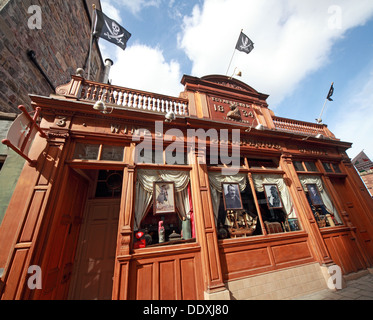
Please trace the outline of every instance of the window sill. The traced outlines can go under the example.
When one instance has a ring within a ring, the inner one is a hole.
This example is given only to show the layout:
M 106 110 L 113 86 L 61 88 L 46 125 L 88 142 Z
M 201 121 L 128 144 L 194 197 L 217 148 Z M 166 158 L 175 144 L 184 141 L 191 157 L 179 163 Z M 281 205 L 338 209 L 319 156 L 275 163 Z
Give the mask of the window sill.
M 165 242 L 165 243 L 151 245 L 144 248 L 134 249 L 133 248 L 132 255 L 133 258 L 137 258 L 155 254 L 160 255 L 164 254 L 165 255 L 170 255 L 182 251 L 182 253 L 191 251 L 200 250 L 200 246 L 196 241 L 196 239 L 191 239 L 189 240 L 181 240 Z
M 231 246 L 235 246 L 239 244 L 248 243 L 246 244 L 259 243 L 264 243 L 274 241 L 279 239 L 283 240 L 290 239 L 294 239 L 298 238 L 307 237 L 308 235 L 305 231 L 301 230 L 298 231 L 286 232 L 269 234 L 265 235 L 259 235 L 248 237 L 233 238 L 227 239 L 222 239 L 218 240 L 219 246 L 226 248 Z

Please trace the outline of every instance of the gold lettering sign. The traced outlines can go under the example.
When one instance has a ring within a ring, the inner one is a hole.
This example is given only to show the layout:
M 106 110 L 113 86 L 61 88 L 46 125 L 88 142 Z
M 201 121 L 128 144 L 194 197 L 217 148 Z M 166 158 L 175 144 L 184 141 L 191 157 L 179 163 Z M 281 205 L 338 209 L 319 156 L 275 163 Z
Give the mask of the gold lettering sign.
M 256 125 L 257 123 L 253 107 L 251 104 L 240 101 L 233 100 L 220 97 L 208 96 L 208 103 L 212 119 L 216 121 L 229 122 L 236 122 L 242 124 L 246 124 L 250 126 Z

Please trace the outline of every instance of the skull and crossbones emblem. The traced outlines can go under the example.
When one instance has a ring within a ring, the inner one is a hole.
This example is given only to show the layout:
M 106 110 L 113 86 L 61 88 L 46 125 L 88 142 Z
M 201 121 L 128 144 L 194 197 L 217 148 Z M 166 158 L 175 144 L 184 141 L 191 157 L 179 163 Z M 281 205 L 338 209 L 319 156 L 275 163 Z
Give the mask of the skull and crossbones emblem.
M 251 50 L 249 49 L 253 44 L 248 40 L 250 39 L 244 38 L 241 39 L 242 43 L 240 46 L 241 50 Z
M 120 29 L 120 27 L 114 22 L 112 22 L 112 24 L 111 28 L 105 19 L 105 23 L 110 33 L 106 32 L 104 35 L 110 39 L 116 39 L 118 43 L 124 45 L 122 38 L 124 37 L 124 33 L 120 34 L 119 35 Z

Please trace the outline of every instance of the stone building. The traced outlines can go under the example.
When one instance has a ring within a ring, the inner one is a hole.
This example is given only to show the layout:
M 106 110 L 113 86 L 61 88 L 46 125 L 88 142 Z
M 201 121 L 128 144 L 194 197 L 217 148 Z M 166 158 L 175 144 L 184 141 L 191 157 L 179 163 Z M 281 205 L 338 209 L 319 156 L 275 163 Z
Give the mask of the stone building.
M 362 151 L 352 160 L 352 162 L 359 173 L 367 188 L 371 195 L 372 197 L 373 195 L 373 163 L 370 159 L 365 153 L 366 152 Z
M 0 140 L 4 139 L 11 123 L 20 112 L 17 107 L 22 104 L 31 112 L 29 94 L 46 95 L 54 93 L 55 87 L 60 84 L 68 81 L 78 68 L 87 69 L 90 37 L 92 8 L 93 2 L 100 9 L 101 5 L 99 0 L 86 0 L 70 1 L 58 0 L 54 1 L 42 0 L 32 1 L 0 0 L 0 111 L 2 115 L 0 119 Z M 3 145 L 0 148 L 0 183 L 2 187 L 0 191 L 0 222 L 4 214 L 20 172 L 24 164 L 24 160 Z M 101 81 L 104 74 L 104 63 L 97 42 L 94 42 L 92 58 L 92 80 Z

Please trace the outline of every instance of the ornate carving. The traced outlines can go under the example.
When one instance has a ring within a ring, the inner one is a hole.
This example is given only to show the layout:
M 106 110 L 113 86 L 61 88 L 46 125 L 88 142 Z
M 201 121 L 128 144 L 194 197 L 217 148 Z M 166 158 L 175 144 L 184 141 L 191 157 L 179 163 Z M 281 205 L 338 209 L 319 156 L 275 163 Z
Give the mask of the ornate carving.
M 116 124 L 111 124 L 111 132 L 114 133 L 118 134 L 120 131 L 120 125 Z
M 242 120 L 240 111 L 237 105 L 235 104 L 234 104 L 230 106 L 230 110 L 231 109 L 227 114 L 227 118 L 230 118 L 234 120 L 238 120 L 238 121 Z
M 66 140 L 70 136 L 69 132 L 65 131 L 60 131 L 59 131 L 52 130 L 47 133 L 48 139 L 62 139 Z
M 66 122 L 67 118 L 62 116 L 58 116 L 57 119 L 57 120 L 55 124 L 59 127 L 64 127 L 66 126 Z
M 326 150 L 316 149 L 299 148 L 299 151 L 302 153 L 306 153 L 318 155 L 328 155 L 328 152 Z
M 282 150 L 282 146 L 273 142 L 267 142 L 254 140 L 250 140 L 242 139 L 240 143 L 241 145 L 246 146 L 258 148 L 264 148 L 271 149 Z

